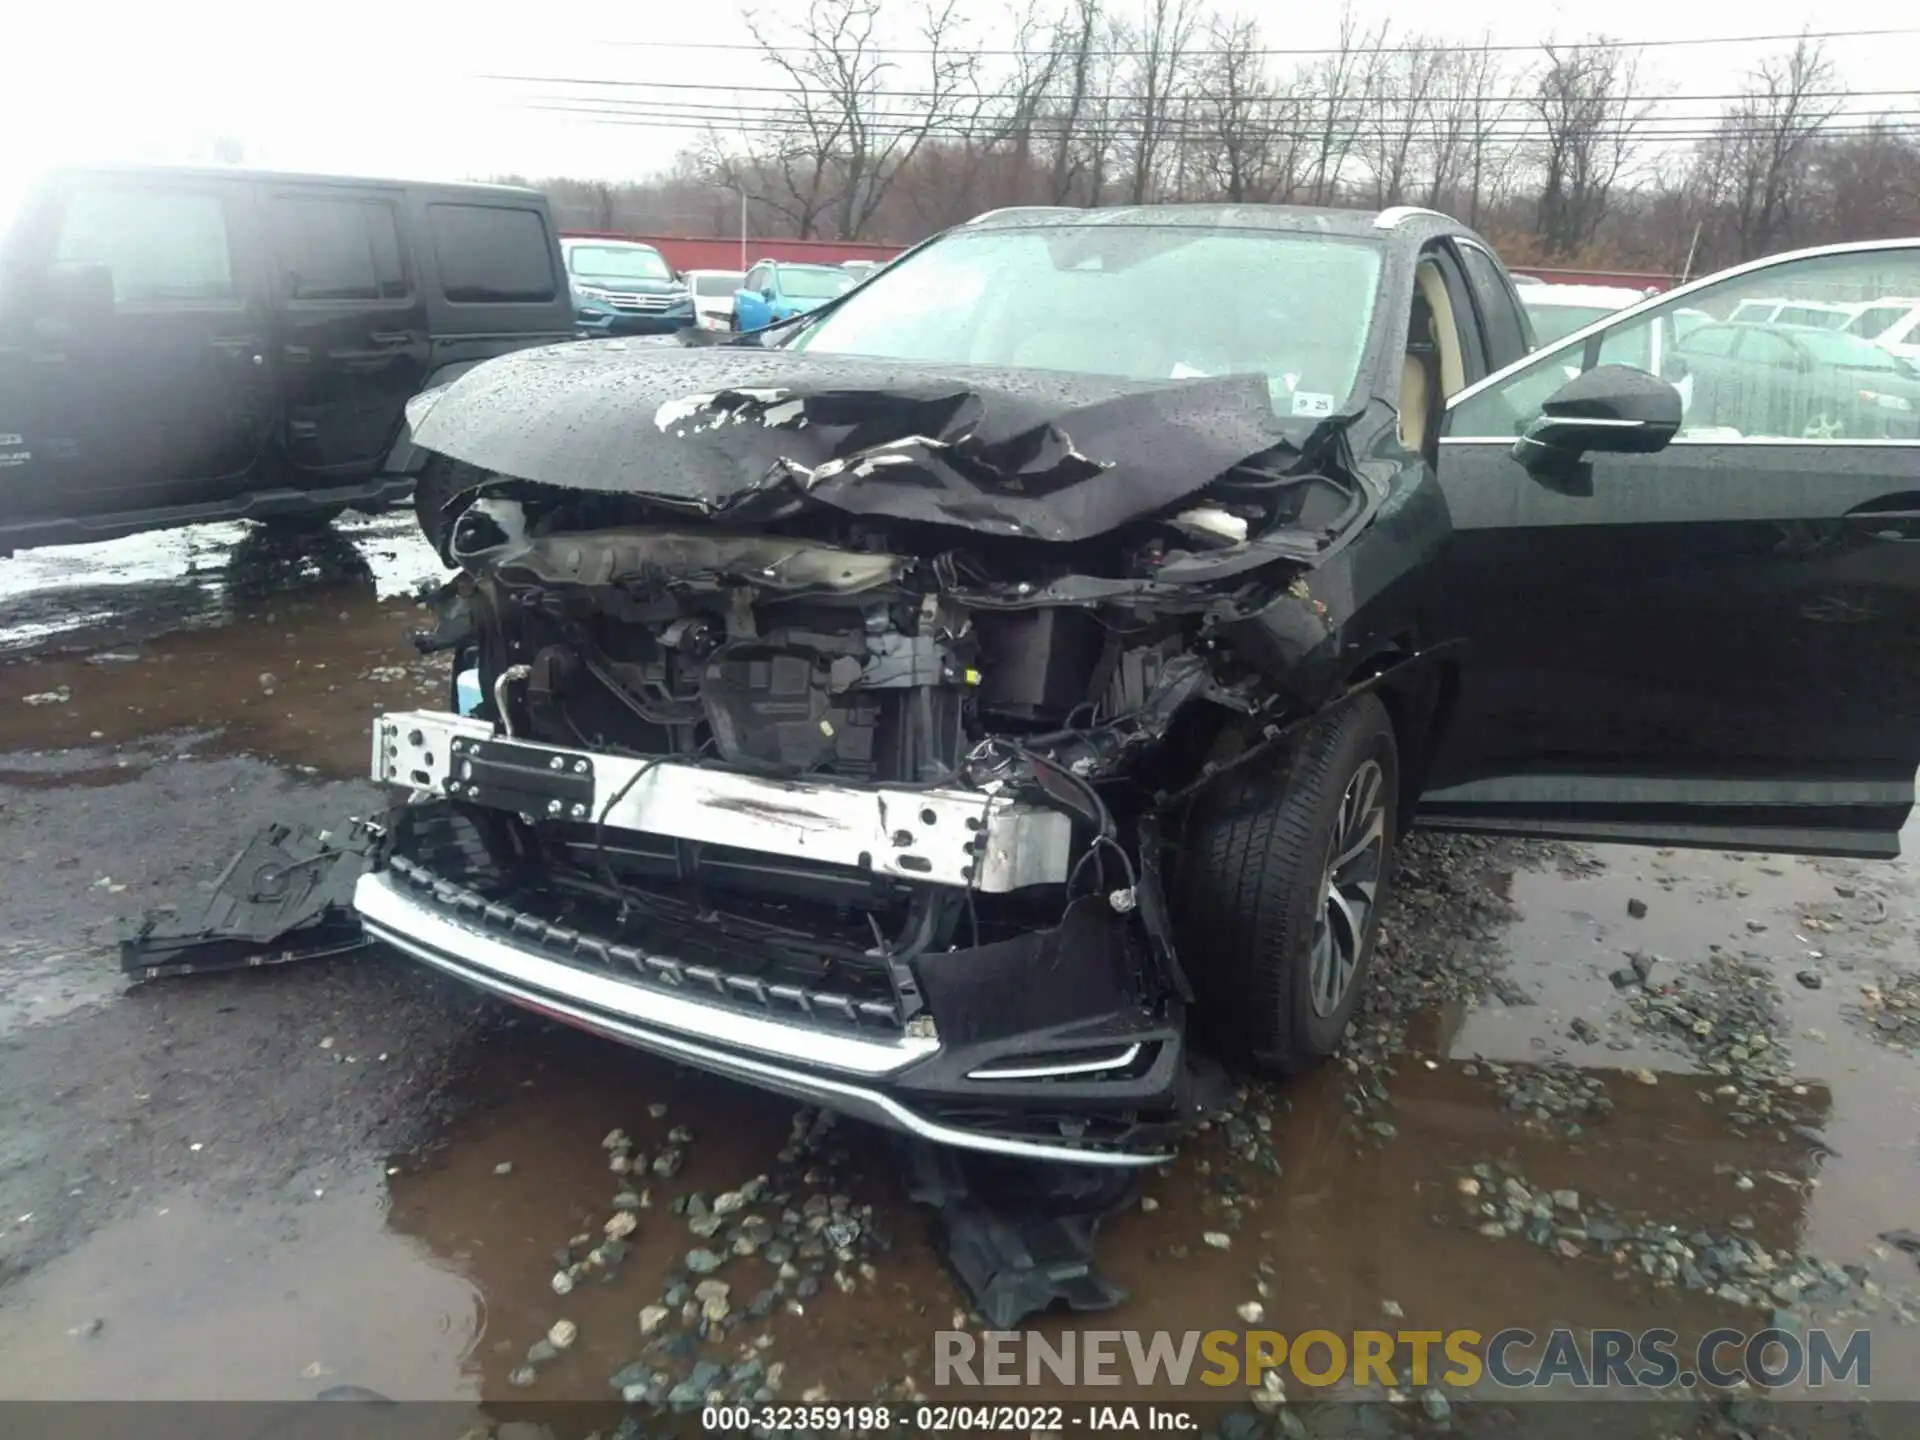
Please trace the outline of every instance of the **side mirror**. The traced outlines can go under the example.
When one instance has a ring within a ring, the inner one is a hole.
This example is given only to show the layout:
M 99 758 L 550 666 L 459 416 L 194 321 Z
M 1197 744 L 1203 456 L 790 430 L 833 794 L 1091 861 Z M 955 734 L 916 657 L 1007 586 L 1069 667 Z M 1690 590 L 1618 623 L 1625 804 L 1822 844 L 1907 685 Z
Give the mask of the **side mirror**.
M 1544 479 L 1572 479 L 1588 452 L 1644 454 L 1663 450 L 1678 431 L 1684 413 L 1680 394 L 1671 383 L 1630 366 L 1600 365 L 1568 381 L 1543 404 L 1542 411 L 1513 446 L 1512 456 L 1534 476 Z
M 42 286 L 45 315 L 82 326 L 109 319 L 114 312 L 115 294 L 112 270 L 107 265 L 88 263 L 56 266 L 45 273 Z
M 774 289 L 770 286 L 762 288 L 760 293 L 762 298 L 770 302 L 774 299 Z

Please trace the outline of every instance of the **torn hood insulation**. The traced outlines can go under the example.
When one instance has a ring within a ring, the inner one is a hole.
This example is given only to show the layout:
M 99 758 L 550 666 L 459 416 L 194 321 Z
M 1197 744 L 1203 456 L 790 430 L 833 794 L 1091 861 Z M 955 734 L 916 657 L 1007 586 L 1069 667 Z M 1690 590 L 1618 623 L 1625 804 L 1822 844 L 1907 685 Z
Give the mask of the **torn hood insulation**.
M 1289 437 L 1257 375 L 1144 382 L 1076 374 L 889 362 L 758 348 L 632 349 L 615 340 L 522 351 L 482 365 L 413 411 L 415 444 L 495 474 L 543 484 L 647 497 L 709 515 L 753 513 L 804 497 L 858 514 L 957 526 L 991 534 L 1068 542 L 1095 537 L 1192 496 L 1233 468 L 1279 448 L 1291 459 L 1306 436 Z

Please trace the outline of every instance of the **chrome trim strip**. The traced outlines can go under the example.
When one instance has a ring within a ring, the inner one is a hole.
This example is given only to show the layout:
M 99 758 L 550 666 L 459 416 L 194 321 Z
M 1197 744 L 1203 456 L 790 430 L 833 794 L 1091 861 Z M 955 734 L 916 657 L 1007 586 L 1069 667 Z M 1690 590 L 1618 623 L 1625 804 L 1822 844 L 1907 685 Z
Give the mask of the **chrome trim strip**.
M 1559 772 L 1495 776 L 1427 790 L 1420 799 L 1424 807 L 1439 803 L 1640 804 L 1852 807 L 1910 805 L 1915 801 L 1915 784 L 1910 780 L 1836 779 L 1829 780 L 1727 779 L 1699 776 L 1664 778 Z
M 422 962 L 481 989 L 601 1035 L 709 1071 L 944 1145 L 1035 1160 L 1119 1168 L 1161 1164 L 1173 1158 L 1171 1152 L 1131 1152 L 1088 1149 L 974 1132 L 945 1125 L 914 1112 L 891 1097 L 860 1085 L 793 1070 L 764 1060 L 709 1048 L 693 1038 L 650 1029 L 592 1008 L 576 994 L 549 993 L 507 977 L 502 960 L 524 961 L 529 970 L 548 964 L 448 921 L 396 893 L 383 875 L 372 874 L 358 881 L 355 898 L 369 934 Z M 463 950 L 454 953 L 437 947 L 443 932 L 428 921 L 443 924 Z M 490 963 L 484 968 L 466 955 L 483 954 Z M 698 1006 L 709 1016 L 718 1013 L 711 1007 Z
M 1560 416 L 1542 415 L 1543 419 L 1553 426 L 1560 426 L 1632 428 L 1646 428 L 1647 422 L 1638 419 L 1594 416 Z
M 1130 1045 L 1117 1056 L 1097 1060 L 1056 1065 L 1019 1066 L 1002 1068 L 981 1068 L 969 1072 L 967 1078 L 974 1080 L 1019 1080 L 1090 1074 L 1126 1068 L 1137 1058 L 1142 1048 L 1137 1042 Z
M 1796 437 L 1735 437 L 1691 436 L 1681 433 L 1671 439 L 1668 448 L 1686 445 L 1709 446 L 1788 446 L 1912 448 L 1920 445 L 1920 439 L 1882 438 L 1855 438 L 1811 439 Z M 1442 436 L 1441 445 L 1511 445 L 1518 436 Z
M 1842 243 L 1769 256 L 1718 271 L 1669 290 L 1663 291 L 1608 315 L 1550 345 L 1541 347 L 1450 396 L 1442 410 L 1446 412 L 1537 360 L 1583 344 L 1591 335 L 1635 318 L 1676 298 L 1688 296 L 1734 277 L 1801 260 L 1853 253 L 1875 253 L 1883 250 L 1920 249 L 1920 239 L 1896 238 L 1878 241 Z
M 364 874 L 355 885 L 354 904 L 364 923 L 403 948 L 423 947 L 439 954 L 459 956 L 467 968 L 622 1021 L 656 1026 L 718 1044 L 783 1056 L 864 1079 L 890 1075 L 938 1052 L 939 1041 L 929 1038 L 863 1039 L 746 1014 L 717 1005 L 624 982 L 618 978 L 519 949 L 480 928 L 443 913 L 405 892 L 388 873 Z

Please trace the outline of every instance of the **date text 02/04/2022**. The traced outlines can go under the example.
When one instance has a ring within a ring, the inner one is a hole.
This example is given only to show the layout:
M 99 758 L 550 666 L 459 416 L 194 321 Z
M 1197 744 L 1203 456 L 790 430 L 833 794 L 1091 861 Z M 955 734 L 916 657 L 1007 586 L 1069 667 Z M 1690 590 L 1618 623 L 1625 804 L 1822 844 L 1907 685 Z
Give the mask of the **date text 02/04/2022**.
M 702 1429 L 715 1433 L 763 1429 L 833 1433 L 899 1430 L 905 1433 L 951 1434 L 1014 1433 L 1022 1435 L 1062 1433 L 1066 1430 L 1188 1432 L 1200 1429 L 1198 1417 L 1179 1406 L 1134 1404 L 1038 1405 L 924 1403 L 913 1405 L 835 1405 L 711 1406 L 701 1412 Z

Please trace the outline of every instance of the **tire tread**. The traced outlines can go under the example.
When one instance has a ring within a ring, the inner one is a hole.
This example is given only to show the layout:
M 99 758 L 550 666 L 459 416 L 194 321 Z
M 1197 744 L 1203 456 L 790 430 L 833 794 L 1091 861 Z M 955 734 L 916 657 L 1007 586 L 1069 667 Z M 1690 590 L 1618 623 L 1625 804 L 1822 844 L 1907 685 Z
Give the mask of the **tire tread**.
M 1308 733 L 1285 771 L 1231 780 L 1188 832 L 1193 847 L 1182 863 L 1182 948 L 1194 952 L 1188 968 L 1202 1003 L 1202 1022 L 1235 1057 L 1265 1071 L 1293 1075 L 1319 1062 L 1332 1047 L 1308 1033 L 1308 1017 L 1296 1002 L 1317 900 L 1321 848 L 1337 813 L 1348 777 L 1383 734 L 1386 741 L 1390 872 L 1394 790 L 1397 780 L 1391 721 L 1378 699 L 1365 695 Z M 1360 990 L 1370 957 L 1364 956 L 1352 988 Z M 1387 875 L 1378 896 L 1385 901 Z

